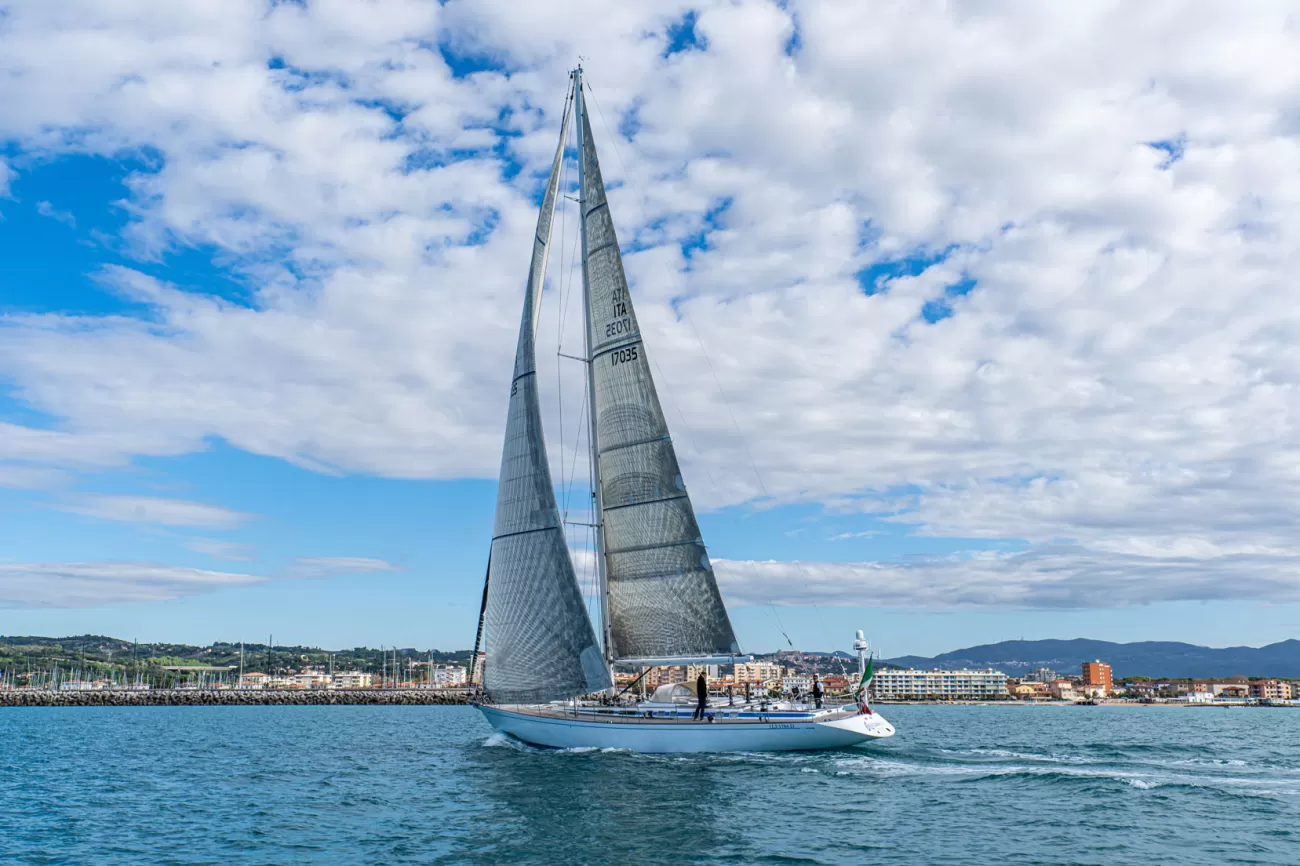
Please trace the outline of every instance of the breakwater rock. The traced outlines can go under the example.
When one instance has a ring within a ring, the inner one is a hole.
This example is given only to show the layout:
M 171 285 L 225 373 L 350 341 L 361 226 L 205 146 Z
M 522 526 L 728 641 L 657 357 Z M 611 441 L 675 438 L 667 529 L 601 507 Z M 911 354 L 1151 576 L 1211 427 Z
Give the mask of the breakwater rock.
M 138 690 L 52 691 L 20 689 L 0 692 L 0 707 L 83 707 L 106 706 L 233 706 L 256 705 L 456 705 L 470 703 L 470 692 L 447 689 L 357 689 L 340 690 L 306 689 L 282 690 L 242 690 L 160 689 Z

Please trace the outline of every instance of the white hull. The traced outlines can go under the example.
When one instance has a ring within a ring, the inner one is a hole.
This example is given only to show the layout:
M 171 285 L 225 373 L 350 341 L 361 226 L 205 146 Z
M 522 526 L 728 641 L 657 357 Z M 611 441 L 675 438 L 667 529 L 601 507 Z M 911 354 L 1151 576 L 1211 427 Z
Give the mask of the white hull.
M 811 717 L 761 721 L 696 722 L 689 720 L 658 721 L 640 720 L 589 720 L 540 708 L 508 708 L 479 705 L 479 709 L 495 729 L 530 744 L 552 748 L 593 748 L 625 750 L 648 753 L 795 751 L 842 748 L 894 735 L 894 728 L 878 714 L 831 714 L 824 722 Z

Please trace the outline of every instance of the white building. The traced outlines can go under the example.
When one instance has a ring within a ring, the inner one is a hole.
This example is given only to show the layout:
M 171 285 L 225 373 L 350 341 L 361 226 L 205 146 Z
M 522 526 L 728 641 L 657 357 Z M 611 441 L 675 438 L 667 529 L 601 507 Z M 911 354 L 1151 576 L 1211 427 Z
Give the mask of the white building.
M 929 699 L 951 699 L 976 700 L 1008 697 L 1007 678 L 1003 672 L 990 669 L 982 670 L 903 670 L 885 669 L 875 673 L 870 684 L 871 693 L 874 698 L 882 700 Z
M 465 667 L 452 665 L 444 666 L 439 665 L 433 668 L 431 677 L 434 687 L 443 688 L 464 686 L 467 682 L 467 671 Z
M 354 671 L 346 671 L 333 673 L 332 686 L 336 688 L 346 689 L 355 688 L 371 688 L 373 679 L 373 674 Z
M 268 674 L 257 672 L 252 672 L 241 675 L 237 688 L 242 689 L 263 689 L 268 688 L 271 678 Z
M 329 675 L 322 672 L 309 671 L 296 674 L 292 678 L 294 686 L 300 688 L 328 688 L 331 683 L 331 679 Z
M 59 690 L 64 691 L 83 691 L 100 690 L 104 688 L 103 683 L 94 682 L 85 680 L 68 680 L 59 683 Z
M 796 688 L 802 694 L 807 694 L 811 692 L 812 684 L 812 680 L 809 675 L 791 675 L 783 677 L 782 682 L 786 691 L 793 692 Z

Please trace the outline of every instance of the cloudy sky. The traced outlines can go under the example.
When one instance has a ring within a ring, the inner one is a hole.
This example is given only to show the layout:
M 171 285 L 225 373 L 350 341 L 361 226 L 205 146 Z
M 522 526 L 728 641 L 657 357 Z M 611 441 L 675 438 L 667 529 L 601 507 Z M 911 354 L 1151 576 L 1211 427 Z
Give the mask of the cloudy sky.
M 0 634 L 102 632 L 123 637 L 459 647 L 471 644 L 490 531 L 508 382 L 538 198 L 556 139 L 569 68 L 585 57 L 594 129 L 637 309 L 687 477 L 744 648 L 844 648 L 860 626 L 891 656 L 1025 636 L 1258 644 L 1300 635 L 1300 21 L 1293 4 L 668 3 L 166 0 L 15 0 L 0 18 Z M 560 212 L 543 312 L 541 369 L 554 474 L 572 504 L 582 375 L 553 352 L 577 350 L 573 203 Z

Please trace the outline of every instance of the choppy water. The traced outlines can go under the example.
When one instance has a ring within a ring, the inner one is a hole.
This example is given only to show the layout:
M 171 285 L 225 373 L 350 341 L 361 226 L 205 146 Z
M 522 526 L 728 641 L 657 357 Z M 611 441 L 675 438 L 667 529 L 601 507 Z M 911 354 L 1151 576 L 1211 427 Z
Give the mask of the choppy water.
M 157 864 L 750 863 L 1036 863 L 1122 864 L 1137 863 L 1300 863 L 1300 710 L 906 706 L 885 708 L 901 734 L 880 745 L 837 752 L 793 755 L 645 756 L 615 752 L 541 752 L 494 737 L 474 709 L 434 707 L 296 707 L 13 709 L 0 711 L 0 862 L 28 864 Z

